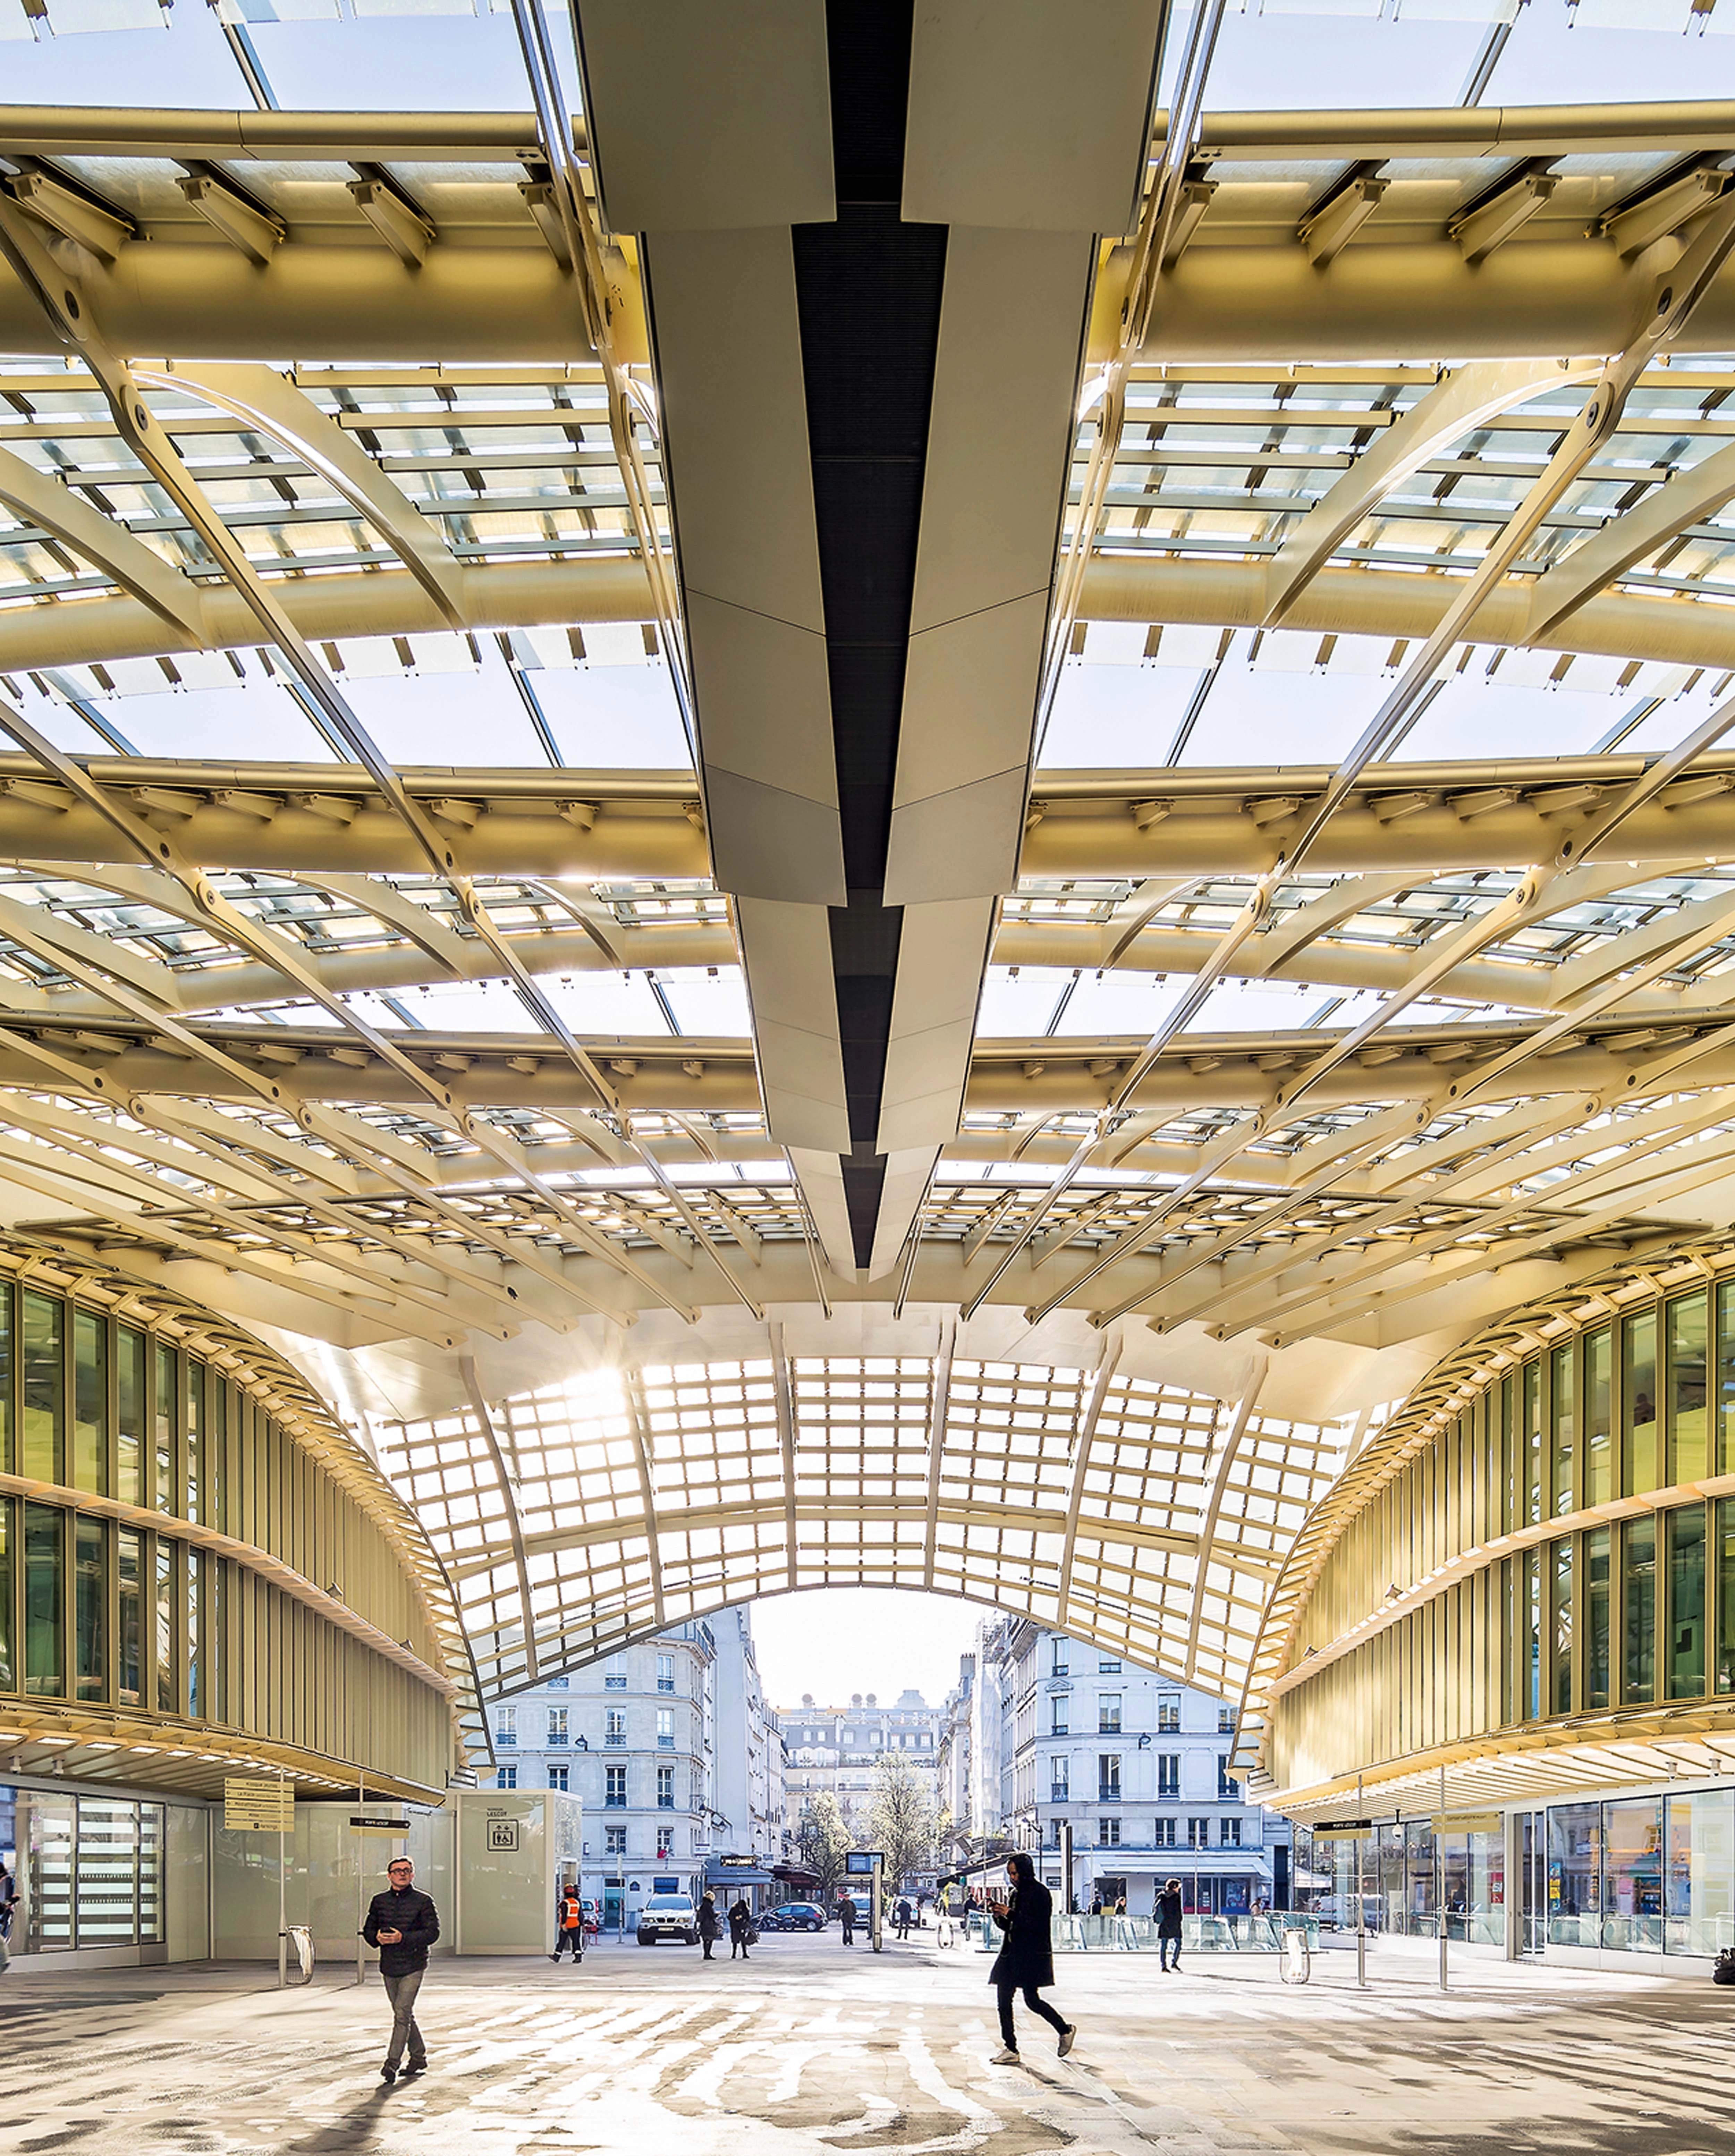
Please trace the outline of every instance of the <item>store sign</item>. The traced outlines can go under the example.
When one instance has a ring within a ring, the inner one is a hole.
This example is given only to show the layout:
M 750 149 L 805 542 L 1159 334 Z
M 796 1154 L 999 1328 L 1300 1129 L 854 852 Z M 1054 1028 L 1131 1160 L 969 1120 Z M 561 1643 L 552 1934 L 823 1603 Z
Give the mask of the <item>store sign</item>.
M 224 1783 L 224 1825 L 229 1831 L 289 1832 L 294 1830 L 294 1787 L 285 1777 L 227 1777 Z
M 408 1820 L 398 1820 L 387 1816 L 368 1815 L 352 1815 L 349 1823 L 352 1829 L 361 1834 L 398 1837 L 406 1836 L 410 1830 Z

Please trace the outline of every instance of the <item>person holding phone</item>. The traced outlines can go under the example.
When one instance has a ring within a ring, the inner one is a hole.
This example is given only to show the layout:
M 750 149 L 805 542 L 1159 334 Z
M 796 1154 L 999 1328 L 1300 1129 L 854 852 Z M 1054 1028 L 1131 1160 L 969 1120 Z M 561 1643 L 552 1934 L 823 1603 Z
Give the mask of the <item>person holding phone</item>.
M 1077 2030 L 1037 1994 L 1055 1984 L 1051 1936 L 1052 1896 L 1037 1876 L 1030 1855 L 1020 1851 L 1009 1856 L 1006 1868 L 1013 1886 L 1009 1897 L 997 1892 L 990 1899 L 990 1912 L 1004 1937 L 988 1978 L 996 1992 L 1003 2048 L 990 2061 L 999 2066 L 1020 2062 L 1012 2008 L 1014 1994 L 1021 1989 L 1025 2006 L 1058 2031 L 1058 2055 L 1065 2058 L 1071 2050 Z
M 380 2078 L 388 2084 L 394 2083 L 408 2045 L 408 2056 L 403 2070 L 409 2076 L 422 2073 L 429 2064 L 425 2042 L 414 2016 L 414 2005 L 427 1967 L 429 1949 L 439 1938 L 439 1924 L 434 1901 L 414 1887 L 413 1863 L 402 1856 L 388 1865 L 388 1889 L 373 1897 L 362 1931 L 366 1942 L 379 1951 L 381 1975 L 393 2013 L 393 2026 Z

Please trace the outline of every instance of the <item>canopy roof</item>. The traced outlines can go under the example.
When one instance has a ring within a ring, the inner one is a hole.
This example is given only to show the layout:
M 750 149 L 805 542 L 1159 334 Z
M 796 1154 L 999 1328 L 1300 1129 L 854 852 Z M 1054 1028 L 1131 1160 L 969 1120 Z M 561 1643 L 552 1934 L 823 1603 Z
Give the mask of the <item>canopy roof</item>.
M 987 54 L 964 8 L 685 9 L 676 37 L 607 2 L 456 20 L 275 20 L 270 8 L 0 0 L 15 105 L 0 120 L 0 1199 L 18 1235 L 207 1300 L 280 1345 L 377 1448 L 455 1578 L 486 1683 L 507 1686 L 720 1601 L 843 1578 L 945 1587 L 1075 1628 L 1229 1692 L 1245 1677 L 1271 1568 L 1341 1462 L 1444 1352 L 1512 1303 L 1728 1220 L 1734 1194 L 1735 622 L 1735 50 L 1703 9 L 1689 42 L 1537 5 L 1445 25 L 1108 8 L 1088 38 L 1068 8 L 1018 7 Z M 315 54 L 377 111 L 275 109 Z

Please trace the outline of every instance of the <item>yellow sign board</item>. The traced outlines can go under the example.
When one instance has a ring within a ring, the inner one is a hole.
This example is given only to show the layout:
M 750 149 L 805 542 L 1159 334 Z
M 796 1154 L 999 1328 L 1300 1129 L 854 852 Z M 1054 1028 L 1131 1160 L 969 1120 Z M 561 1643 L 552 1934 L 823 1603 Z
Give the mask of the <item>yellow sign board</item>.
M 1497 1811 L 1452 1813 L 1434 1815 L 1430 1823 L 1435 1832 L 1447 1834 L 1487 1833 L 1500 1831 L 1503 1823 L 1503 1815 Z
M 224 1826 L 230 1830 L 266 1832 L 289 1832 L 294 1830 L 294 1784 L 284 1777 L 227 1777 L 224 1783 Z

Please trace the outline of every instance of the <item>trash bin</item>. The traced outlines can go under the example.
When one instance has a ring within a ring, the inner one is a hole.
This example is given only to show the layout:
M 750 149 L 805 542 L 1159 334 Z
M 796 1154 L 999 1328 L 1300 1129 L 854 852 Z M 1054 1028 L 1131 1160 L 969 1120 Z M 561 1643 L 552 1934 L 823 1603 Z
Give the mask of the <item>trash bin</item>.
M 316 1960 L 313 1933 L 308 1926 L 291 1924 L 288 1928 L 288 1938 L 292 1957 L 300 1971 L 300 1983 L 311 1984 Z

